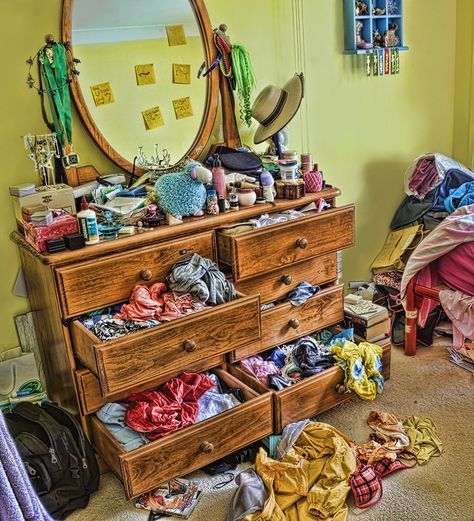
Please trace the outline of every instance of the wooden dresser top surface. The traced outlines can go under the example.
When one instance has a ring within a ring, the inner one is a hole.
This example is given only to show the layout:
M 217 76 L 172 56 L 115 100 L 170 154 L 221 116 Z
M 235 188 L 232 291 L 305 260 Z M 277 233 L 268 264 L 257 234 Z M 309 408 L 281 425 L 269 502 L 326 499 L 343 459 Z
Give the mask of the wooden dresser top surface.
M 267 213 L 273 213 L 301 207 L 321 198 L 332 200 L 340 195 L 340 189 L 331 187 L 320 192 L 308 194 L 304 197 L 299 199 L 276 199 L 274 203 L 266 203 L 242 208 L 236 212 L 229 212 L 213 216 L 207 215 L 200 217 L 193 217 L 185 218 L 183 224 L 172 226 L 163 225 L 151 230 L 140 232 L 128 237 L 122 237 L 116 240 L 102 241 L 98 244 L 77 250 L 60 252 L 52 254 L 38 252 L 30 245 L 26 241 L 22 235 L 16 231 L 12 232 L 11 239 L 21 247 L 27 250 L 44 264 L 55 266 L 59 266 L 96 258 L 108 254 L 125 251 L 187 235 L 221 227 L 233 223 L 249 219 Z

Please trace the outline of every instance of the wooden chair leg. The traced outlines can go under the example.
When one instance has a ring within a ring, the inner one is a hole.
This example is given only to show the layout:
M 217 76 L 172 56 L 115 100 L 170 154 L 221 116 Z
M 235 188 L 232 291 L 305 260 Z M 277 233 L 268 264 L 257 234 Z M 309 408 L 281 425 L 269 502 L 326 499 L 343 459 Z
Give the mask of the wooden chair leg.
M 415 286 L 415 276 L 408 284 L 406 295 L 405 314 L 405 355 L 409 356 L 413 356 L 416 354 L 417 340 L 417 319 L 418 313 L 415 302 L 415 294 L 414 290 Z

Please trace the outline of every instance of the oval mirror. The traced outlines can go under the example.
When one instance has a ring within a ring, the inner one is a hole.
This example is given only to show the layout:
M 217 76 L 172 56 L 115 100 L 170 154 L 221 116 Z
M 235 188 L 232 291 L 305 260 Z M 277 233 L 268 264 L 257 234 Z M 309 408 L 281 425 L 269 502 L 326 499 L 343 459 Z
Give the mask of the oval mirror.
M 153 154 L 155 143 L 161 157 L 165 149 L 169 154 L 171 167 L 187 157 L 196 158 L 203 150 L 211 133 L 218 105 L 218 74 L 211 74 L 205 78 L 199 75 L 203 64 L 207 67 L 214 61 L 215 55 L 210 20 L 202 0 L 63 0 L 63 42 L 70 42 L 73 56 L 81 61 L 78 67 L 80 75 L 75 77 L 71 87 L 78 110 L 88 129 L 99 146 L 114 162 L 130 173 L 140 146 L 148 157 Z

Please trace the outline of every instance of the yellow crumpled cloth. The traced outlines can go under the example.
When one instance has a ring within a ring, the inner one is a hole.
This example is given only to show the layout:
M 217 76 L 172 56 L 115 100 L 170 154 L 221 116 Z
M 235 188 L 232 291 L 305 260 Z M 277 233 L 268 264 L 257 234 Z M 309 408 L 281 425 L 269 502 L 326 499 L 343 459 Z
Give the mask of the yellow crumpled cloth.
M 337 362 L 345 372 L 345 385 L 346 389 L 353 390 L 362 398 L 366 400 L 375 400 L 377 393 L 383 390 L 384 379 L 381 373 L 382 367 L 381 359 L 383 350 L 380 346 L 366 342 L 362 342 L 358 345 L 350 341 L 345 340 L 342 345 L 336 344 L 330 350 L 335 357 Z
M 350 446 L 351 441 L 333 427 L 325 423 L 314 422 L 308 423 L 291 449 L 279 461 L 269 458 L 264 449 L 260 449 L 256 462 L 256 471 L 264 483 L 269 496 L 264 505 L 263 510 L 246 516 L 244 521 L 311 521 L 324 519 L 330 521 L 347 521 L 347 510 L 346 499 L 350 489 L 348 481 L 351 474 L 355 471 L 357 464 L 354 454 Z
M 443 449 L 443 445 L 437 433 L 437 428 L 433 421 L 428 418 L 420 418 L 413 416 L 409 416 L 404 422 L 403 427 L 410 440 L 408 447 L 406 447 L 403 457 L 406 459 L 416 459 L 418 464 L 423 465 L 427 463 L 431 457 L 441 456 Z

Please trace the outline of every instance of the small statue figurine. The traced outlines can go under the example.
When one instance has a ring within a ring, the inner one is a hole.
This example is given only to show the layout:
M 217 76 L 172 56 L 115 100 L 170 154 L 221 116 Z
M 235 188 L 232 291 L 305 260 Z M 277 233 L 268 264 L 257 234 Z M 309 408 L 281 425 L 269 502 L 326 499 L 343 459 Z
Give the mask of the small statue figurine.
M 363 2 L 364 1 L 356 0 L 355 3 L 355 10 L 356 16 L 361 16 L 368 15 L 369 13 L 368 5 Z
M 398 29 L 398 25 L 394 23 L 393 23 L 391 24 L 390 24 L 388 29 L 383 38 L 385 47 L 396 47 L 398 46 L 400 42 L 399 37 L 395 34 Z
M 378 48 L 379 47 L 384 47 L 384 38 L 381 34 L 379 30 L 377 28 L 373 30 L 373 46 Z
M 368 42 L 367 42 L 362 38 L 361 33 L 363 28 L 363 24 L 361 21 L 357 21 L 356 24 L 356 44 L 357 48 L 362 49 L 371 49 L 374 45 Z
M 373 15 L 377 16 L 381 16 L 385 15 L 385 9 L 373 7 Z

